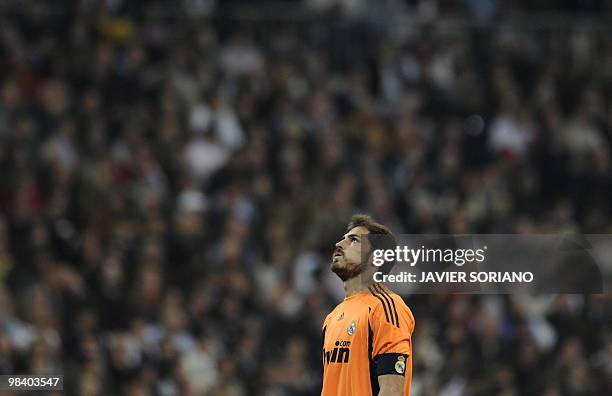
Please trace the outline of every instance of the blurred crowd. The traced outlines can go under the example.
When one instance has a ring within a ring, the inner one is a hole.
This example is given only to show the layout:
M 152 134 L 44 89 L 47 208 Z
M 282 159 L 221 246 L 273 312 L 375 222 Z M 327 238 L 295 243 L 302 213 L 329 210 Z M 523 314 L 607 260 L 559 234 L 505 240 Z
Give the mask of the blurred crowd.
M 0 1 L 0 373 L 64 373 L 66 395 L 226 395 L 318 395 L 321 381 L 321 322 L 343 295 L 342 285 L 328 269 L 330 255 L 351 214 L 364 211 L 399 233 L 557 233 L 570 230 L 594 233 L 612 233 L 612 31 L 569 25 L 555 29 L 462 27 L 447 29 L 434 22 L 399 27 L 340 18 L 332 11 L 294 21 L 217 16 L 214 1 L 152 2 L 141 8 L 119 1 L 29 1 Z M 418 295 L 404 297 L 416 317 L 413 396 L 498 395 L 604 395 L 612 389 L 612 297 L 607 295 L 518 296 Z M 174 11 L 183 7 L 189 17 L 178 18 Z

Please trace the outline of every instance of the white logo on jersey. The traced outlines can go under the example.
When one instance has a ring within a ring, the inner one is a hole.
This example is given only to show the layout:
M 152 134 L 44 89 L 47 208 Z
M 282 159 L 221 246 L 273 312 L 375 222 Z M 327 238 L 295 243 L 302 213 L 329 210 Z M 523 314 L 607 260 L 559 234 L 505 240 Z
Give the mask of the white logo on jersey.
M 356 329 L 356 325 L 355 321 L 352 321 L 350 325 L 348 326 L 347 331 L 349 335 L 353 335 Z

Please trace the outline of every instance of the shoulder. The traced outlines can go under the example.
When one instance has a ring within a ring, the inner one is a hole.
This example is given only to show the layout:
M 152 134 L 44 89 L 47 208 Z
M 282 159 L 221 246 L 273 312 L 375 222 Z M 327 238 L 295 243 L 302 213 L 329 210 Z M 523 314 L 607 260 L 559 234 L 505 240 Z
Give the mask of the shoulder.
M 384 318 L 384 320 L 398 327 L 402 324 L 407 324 L 409 328 L 414 328 L 414 315 L 401 296 L 395 293 L 385 286 L 379 284 L 375 284 L 369 287 L 369 294 L 368 299 L 370 307 L 370 314 L 371 318 Z
M 366 295 L 367 302 L 372 311 L 382 309 L 389 308 L 394 305 L 396 306 L 401 304 L 404 305 L 402 298 L 398 295 L 390 290 L 386 287 L 379 284 L 374 284 L 368 287 L 368 292 Z

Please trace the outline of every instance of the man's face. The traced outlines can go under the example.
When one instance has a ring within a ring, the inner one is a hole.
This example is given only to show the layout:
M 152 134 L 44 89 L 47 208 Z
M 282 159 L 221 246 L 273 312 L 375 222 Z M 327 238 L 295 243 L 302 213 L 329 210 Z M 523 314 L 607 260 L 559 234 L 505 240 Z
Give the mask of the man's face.
M 336 243 L 332 257 L 331 270 L 339 276 L 344 281 L 345 281 L 358 275 L 364 271 L 366 265 L 362 263 L 362 243 L 367 244 L 369 243 L 365 235 L 370 234 L 366 227 L 359 226 L 351 229 L 343 236 L 341 240 Z

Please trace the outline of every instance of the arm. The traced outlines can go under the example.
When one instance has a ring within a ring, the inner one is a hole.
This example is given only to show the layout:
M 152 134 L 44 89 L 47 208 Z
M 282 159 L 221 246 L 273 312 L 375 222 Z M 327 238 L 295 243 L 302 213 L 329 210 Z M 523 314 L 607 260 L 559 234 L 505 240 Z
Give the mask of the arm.
M 400 396 L 404 395 L 404 376 L 398 375 L 391 375 L 387 374 L 378 376 L 378 378 L 380 389 L 379 396 Z
M 389 294 L 381 292 L 379 295 L 381 303 L 372 309 L 370 317 L 371 334 L 372 340 L 371 359 L 375 361 L 376 372 L 379 382 L 380 396 L 400 396 L 409 395 L 409 387 L 411 382 L 412 360 L 412 345 L 411 338 L 414 327 L 414 321 L 410 312 L 401 301 L 393 301 Z
M 390 353 L 377 356 L 376 361 L 376 367 L 380 391 L 379 396 L 405 396 L 405 376 L 407 355 L 395 353 Z

